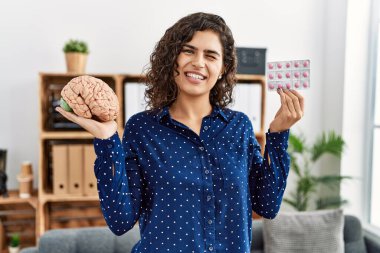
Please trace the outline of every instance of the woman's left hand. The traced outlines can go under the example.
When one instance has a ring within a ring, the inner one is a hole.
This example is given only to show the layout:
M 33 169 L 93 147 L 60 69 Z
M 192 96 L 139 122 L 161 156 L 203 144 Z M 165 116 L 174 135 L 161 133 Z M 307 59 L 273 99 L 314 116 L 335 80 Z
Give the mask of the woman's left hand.
M 293 90 L 287 90 L 278 89 L 278 93 L 281 99 L 281 107 L 277 112 L 274 119 L 271 123 L 269 129 L 270 127 L 270 132 L 280 132 L 288 129 L 303 117 L 304 113 L 304 98 L 297 91 Z

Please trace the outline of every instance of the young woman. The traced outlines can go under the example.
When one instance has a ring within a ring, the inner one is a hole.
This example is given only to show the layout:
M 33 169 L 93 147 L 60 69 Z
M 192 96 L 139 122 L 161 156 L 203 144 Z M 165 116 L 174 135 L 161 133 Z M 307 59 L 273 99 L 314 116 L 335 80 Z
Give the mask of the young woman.
M 243 113 L 226 108 L 231 102 L 231 96 L 235 83 L 236 59 L 233 34 L 220 16 L 203 13 L 195 13 L 183 18 L 168 29 L 156 46 L 150 60 L 151 64 L 147 74 L 146 100 L 150 109 L 133 115 L 126 124 L 122 140 L 118 136 L 116 123 L 112 121 L 103 123 L 80 117 L 57 108 L 66 118 L 82 126 L 95 137 L 94 144 L 96 154 L 95 169 L 101 206 L 106 222 L 114 234 L 121 235 L 131 229 L 138 220 L 142 239 L 133 247 L 133 253 L 170 252 L 218 252 L 249 253 L 252 236 L 252 210 L 266 218 L 273 219 L 279 211 L 289 170 L 289 157 L 286 152 L 289 132 L 289 128 L 303 116 L 304 106 L 303 98 L 297 91 L 279 90 L 281 105 L 266 134 L 266 146 L 263 158 L 249 118 Z

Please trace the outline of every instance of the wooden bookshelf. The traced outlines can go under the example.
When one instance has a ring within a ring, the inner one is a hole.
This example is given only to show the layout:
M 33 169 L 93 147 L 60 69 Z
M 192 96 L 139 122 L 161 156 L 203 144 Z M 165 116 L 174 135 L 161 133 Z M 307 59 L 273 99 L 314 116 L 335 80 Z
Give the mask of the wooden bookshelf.
M 38 217 L 36 214 L 38 206 L 38 193 L 36 189 L 30 198 L 20 198 L 18 190 L 9 190 L 9 197 L 0 197 L 0 252 L 8 252 L 9 239 L 12 233 L 16 233 L 20 234 L 20 240 L 22 243 L 22 247 L 32 246 L 36 244 L 36 235 L 38 232 Z

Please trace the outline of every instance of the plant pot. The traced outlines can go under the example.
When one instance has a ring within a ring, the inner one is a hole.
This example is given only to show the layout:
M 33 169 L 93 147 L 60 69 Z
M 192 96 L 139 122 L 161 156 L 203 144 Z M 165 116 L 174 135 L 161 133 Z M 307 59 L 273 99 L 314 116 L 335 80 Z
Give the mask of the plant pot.
M 67 72 L 72 73 L 85 73 L 86 64 L 87 60 L 87 54 L 81 53 L 65 53 L 66 63 L 67 68 Z
M 9 253 L 19 253 L 20 251 L 20 247 L 19 246 L 17 247 L 13 247 L 9 246 L 8 249 Z

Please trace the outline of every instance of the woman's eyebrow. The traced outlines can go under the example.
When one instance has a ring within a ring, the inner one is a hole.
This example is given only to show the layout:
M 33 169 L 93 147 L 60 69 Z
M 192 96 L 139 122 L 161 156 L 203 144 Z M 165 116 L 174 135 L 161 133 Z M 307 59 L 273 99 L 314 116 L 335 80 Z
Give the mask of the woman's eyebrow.
M 221 54 L 216 51 L 208 49 L 207 49 L 205 50 L 204 51 L 204 52 L 212 54 L 217 54 L 215 55 L 221 56 L 219 55 Z M 191 45 L 187 44 L 185 44 L 184 47 L 186 47 L 190 48 L 194 50 L 198 50 L 199 49 Z

